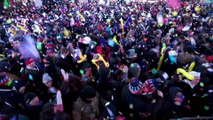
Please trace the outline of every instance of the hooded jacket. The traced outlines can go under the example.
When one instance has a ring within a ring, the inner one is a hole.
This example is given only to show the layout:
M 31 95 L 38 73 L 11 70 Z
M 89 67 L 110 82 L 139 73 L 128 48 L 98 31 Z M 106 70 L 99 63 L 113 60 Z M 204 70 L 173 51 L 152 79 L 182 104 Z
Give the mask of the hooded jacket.
M 162 112 L 164 113 L 163 116 L 164 114 L 164 119 L 178 118 L 185 117 L 189 114 L 189 110 L 186 107 L 186 105 L 183 101 L 182 105 L 178 106 L 174 104 L 173 99 L 175 96 L 177 92 L 182 92 L 182 89 L 181 89 L 177 87 L 171 87 L 169 90 L 168 97 L 165 101 L 164 105 L 163 103 L 163 108 Z

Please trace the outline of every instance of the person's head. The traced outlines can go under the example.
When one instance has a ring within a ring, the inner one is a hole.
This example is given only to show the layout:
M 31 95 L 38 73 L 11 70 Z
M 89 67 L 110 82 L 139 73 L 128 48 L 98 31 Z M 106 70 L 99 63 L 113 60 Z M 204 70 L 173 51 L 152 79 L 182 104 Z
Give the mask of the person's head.
M 25 65 L 28 67 L 34 67 L 35 66 L 35 62 L 34 61 L 31 57 L 29 60 L 28 58 L 25 62 Z
M 182 105 L 184 98 L 184 97 L 183 93 L 179 91 L 179 92 L 176 93 L 173 99 L 174 104 L 178 106 Z
M 62 47 L 60 50 L 61 57 L 64 58 L 68 55 L 68 51 L 67 48 Z
M 16 57 L 17 55 L 18 57 L 18 50 L 17 49 L 13 49 L 12 52 L 12 58 Z
M 138 78 L 140 74 L 141 70 L 141 68 L 138 63 L 131 63 L 129 69 L 129 73 L 131 77 L 135 77 Z
M 52 57 L 54 56 L 54 50 L 50 48 L 46 50 L 46 55 Z
M 24 97 L 24 101 L 26 105 L 37 106 L 40 104 L 40 101 L 38 97 L 35 93 L 29 92 L 25 94 Z
M 169 89 L 169 95 L 173 103 L 178 106 L 181 106 L 183 102 L 185 97 L 182 91 L 183 90 L 178 87 L 172 87 L 170 88 Z
M 53 61 L 53 58 L 50 56 L 46 56 L 43 60 L 44 66 L 46 67 L 50 66 L 54 66 L 55 65 Z
M 157 88 L 159 84 L 159 80 L 161 79 L 157 80 L 159 79 L 150 79 L 148 80 L 147 80 L 143 83 L 142 88 L 142 94 L 147 95 L 152 94 Z
M 81 92 L 80 95 L 81 100 L 86 103 L 91 103 L 94 99 L 96 97 L 96 93 L 95 89 L 90 86 L 85 86 Z
M 49 75 L 48 73 L 44 73 L 42 77 L 42 81 L 44 85 L 47 85 L 45 86 L 49 88 L 52 87 L 52 79 Z

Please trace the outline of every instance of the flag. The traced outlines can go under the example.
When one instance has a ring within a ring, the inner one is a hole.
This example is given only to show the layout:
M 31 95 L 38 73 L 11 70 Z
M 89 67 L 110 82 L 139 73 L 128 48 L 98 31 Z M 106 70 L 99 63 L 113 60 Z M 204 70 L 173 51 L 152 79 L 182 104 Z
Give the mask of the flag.
M 7 9 L 9 8 L 9 4 L 8 0 L 4 0 L 4 8 Z

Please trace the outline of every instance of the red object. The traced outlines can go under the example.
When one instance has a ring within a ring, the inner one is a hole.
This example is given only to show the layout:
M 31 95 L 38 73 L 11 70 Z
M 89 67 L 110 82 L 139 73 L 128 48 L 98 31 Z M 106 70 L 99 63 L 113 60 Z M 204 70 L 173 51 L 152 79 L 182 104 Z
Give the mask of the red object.
M 101 55 L 103 54 L 102 47 L 101 46 L 97 46 L 95 49 L 95 51 Z
M 29 59 L 25 61 L 25 64 L 26 66 L 34 62 L 34 60 L 33 59 Z
M 209 62 L 213 62 L 213 55 L 207 55 L 206 58 Z
M 105 60 L 108 61 L 109 61 L 110 57 L 110 47 L 106 46 L 104 49 Z

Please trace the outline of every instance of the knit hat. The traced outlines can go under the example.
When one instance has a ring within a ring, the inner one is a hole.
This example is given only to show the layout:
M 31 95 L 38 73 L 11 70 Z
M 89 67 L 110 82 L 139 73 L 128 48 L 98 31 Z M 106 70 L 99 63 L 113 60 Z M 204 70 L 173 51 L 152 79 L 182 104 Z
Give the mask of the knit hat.
M 29 92 L 25 94 L 24 97 L 24 102 L 27 104 L 29 104 L 32 99 L 38 96 L 36 94 L 32 92 Z
M 52 79 L 49 75 L 48 73 L 44 73 L 42 77 L 42 82 L 45 83 L 51 81 L 52 81 Z
M 13 79 L 6 75 L 0 75 L 0 87 L 9 86 L 12 84 L 13 80 Z
M 31 58 L 29 60 L 28 58 L 25 62 L 26 67 L 27 66 L 35 61 Z
M 134 79 L 133 77 L 128 85 L 128 87 L 131 93 L 134 94 L 140 94 L 142 91 L 142 82 L 138 80 L 138 79 L 134 77 Z
M 95 89 L 90 86 L 85 86 L 83 90 L 81 91 L 80 96 L 81 100 L 86 103 L 90 103 L 93 101 L 91 99 L 95 97 L 96 97 L 96 93 Z
M 143 87 L 145 87 L 149 90 L 145 93 L 150 93 L 154 92 L 157 88 L 159 84 L 159 80 L 157 79 L 148 79 L 150 80 L 146 80 L 143 85 Z

